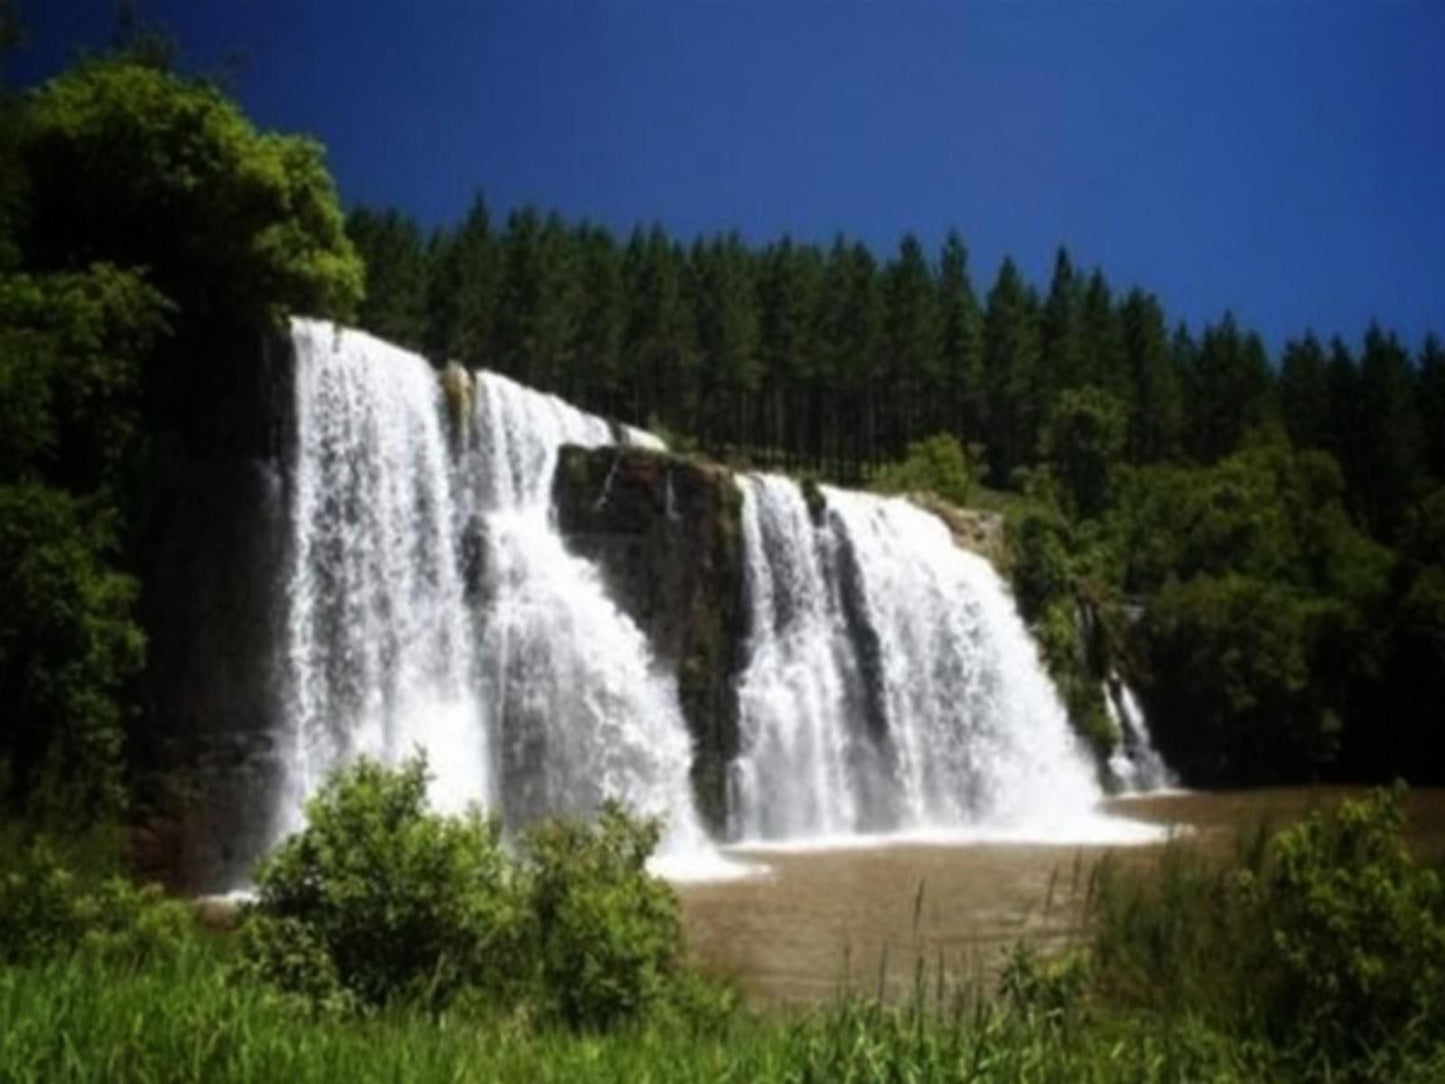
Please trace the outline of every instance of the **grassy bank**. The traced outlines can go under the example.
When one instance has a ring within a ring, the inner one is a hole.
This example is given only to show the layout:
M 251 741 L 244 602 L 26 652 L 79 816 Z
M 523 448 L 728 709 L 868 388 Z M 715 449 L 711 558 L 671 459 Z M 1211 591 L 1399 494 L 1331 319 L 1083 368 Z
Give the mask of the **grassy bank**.
M 675 960 L 667 900 L 637 878 L 645 840 L 622 818 L 594 827 L 555 825 L 530 844 L 533 858 L 504 870 L 512 896 L 495 896 L 497 875 L 473 864 L 485 825 L 431 817 L 402 801 L 420 776 L 365 770 L 328 791 L 334 803 L 314 806 L 312 828 L 261 873 L 262 898 L 238 935 L 198 930 L 180 907 L 117 882 L 70 879 L 41 848 L 0 878 L 0 1081 L 1027 1081 L 1437 1081 L 1445 1078 L 1445 898 L 1440 873 L 1416 863 L 1405 845 L 1402 795 L 1385 791 L 1272 834 L 1260 829 L 1225 860 L 1176 842 L 1153 865 L 1101 863 L 1087 880 L 1086 926 L 1077 943 L 1048 957 L 1016 945 L 997 977 L 957 986 L 919 962 L 911 997 L 898 1004 L 842 995 L 818 1009 L 752 1013 Z M 443 879 L 425 879 L 440 868 L 429 858 L 405 877 L 371 877 L 359 863 L 421 860 L 427 854 L 464 863 Z M 494 931 L 505 917 L 521 938 L 470 942 L 469 933 Z M 448 931 L 432 961 L 414 952 L 426 931 Z M 350 847 L 357 818 L 369 828 L 363 845 Z M 634 924 L 649 897 L 656 921 Z M 469 889 L 449 895 L 458 874 Z

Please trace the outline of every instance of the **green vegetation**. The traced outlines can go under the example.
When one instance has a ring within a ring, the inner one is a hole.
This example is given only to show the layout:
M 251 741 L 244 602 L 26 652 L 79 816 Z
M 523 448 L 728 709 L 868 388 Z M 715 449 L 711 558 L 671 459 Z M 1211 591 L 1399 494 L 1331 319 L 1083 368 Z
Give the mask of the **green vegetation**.
M 169 71 L 157 39 L 143 32 L 115 55 L 81 60 L 43 86 L 0 98 L 0 586 L 7 603 L 0 611 L 0 810 L 56 824 L 99 823 L 123 815 L 134 793 L 134 751 L 147 742 L 139 706 L 145 639 L 139 620 L 153 511 L 174 497 L 172 483 L 187 461 L 242 442 L 240 411 L 216 410 L 255 382 L 262 336 L 291 310 L 349 317 L 360 296 L 362 272 L 316 143 L 257 131 L 219 87 Z M 8 4 L 0 10 L 3 46 L 13 45 L 16 21 Z
M 910 445 L 907 456 L 900 462 L 881 466 L 870 479 L 871 487 L 881 492 L 895 493 L 930 492 L 960 507 L 969 504 L 977 472 L 970 458 L 955 438 L 948 434 L 940 434 Z
M 331 780 L 311 807 L 311 824 L 259 872 L 260 895 L 235 934 L 207 934 L 188 923 L 184 909 L 114 878 L 76 879 L 45 842 L 30 847 L 0 875 L 0 903 L 7 918 L 0 947 L 0 1080 L 304 1080 L 753 1080 L 1432 1081 L 1445 1066 L 1445 883 L 1404 848 L 1401 790 L 1345 804 L 1272 836 L 1263 831 L 1243 841 L 1234 862 L 1219 862 L 1178 841 L 1151 867 L 1105 862 L 1088 880 L 1087 933 L 1067 951 L 1048 958 L 1021 944 L 1009 954 L 995 988 L 933 976 L 921 960 L 912 997 L 892 1006 L 845 993 L 816 1009 L 758 1016 L 718 993 L 686 967 L 671 892 L 642 869 L 656 835 L 614 808 L 592 825 L 558 821 L 509 855 L 485 820 L 427 814 L 419 806 L 425 771 L 419 762 L 393 773 L 365 763 Z
M 592 822 L 558 821 L 535 825 L 512 850 L 504 847 L 499 824 L 475 811 L 448 817 L 426 811 L 426 764 L 419 757 L 394 771 L 364 760 L 331 778 L 307 805 L 307 825 L 262 863 L 257 873 L 257 898 L 242 926 L 244 973 L 329 1010 L 407 1003 L 437 1010 L 480 1000 L 582 1029 L 604 1029 L 671 1009 L 726 1002 L 683 973 L 681 930 L 674 893 L 644 868 L 659 838 L 656 823 L 635 821 L 617 806 L 606 805 Z

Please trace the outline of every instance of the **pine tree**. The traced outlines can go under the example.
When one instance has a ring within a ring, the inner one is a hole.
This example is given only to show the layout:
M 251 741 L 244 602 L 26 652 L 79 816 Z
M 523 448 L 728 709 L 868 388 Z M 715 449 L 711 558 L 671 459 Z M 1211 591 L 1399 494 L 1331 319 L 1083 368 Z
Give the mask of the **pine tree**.
M 940 419 L 931 407 L 941 399 L 941 340 L 935 288 L 924 251 L 916 236 L 910 233 L 902 239 L 897 256 L 886 267 L 883 278 L 885 337 L 882 438 L 888 458 L 900 457 L 911 442 L 934 431 Z
M 1047 414 L 1059 392 L 1079 387 L 1085 383 L 1085 341 L 1083 321 L 1084 289 L 1066 249 L 1061 247 L 1056 254 L 1053 276 L 1042 316 L 1041 386 L 1044 398 L 1043 408 Z
M 457 360 L 470 369 L 499 366 L 495 322 L 501 279 L 500 254 L 490 226 L 490 218 L 484 197 L 479 192 L 474 199 L 463 222 L 453 232 L 434 235 L 431 245 L 426 348 L 435 360 Z
M 697 395 L 691 309 L 684 295 L 683 259 L 659 225 L 646 232 L 639 228 L 631 235 L 623 259 L 623 278 L 628 310 L 623 352 L 625 398 L 630 400 L 629 410 L 633 417 L 658 421 L 687 432 L 698 434 Z
M 348 215 L 346 225 L 347 233 L 366 267 L 365 295 L 358 309 L 357 320 L 359 326 L 393 342 L 416 349 L 423 348 L 426 337 L 429 260 L 419 226 L 414 219 L 394 209 L 376 212 L 360 207 Z
M 1039 419 L 1036 398 L 1036 381 L 1041 349 L 1034 300 L 1011 258 L 1005 258 L 988 299 L 984 330 L 984 362 L 987 397 L 987 441 L 993 485 L 1007 485 L 1014 469 L 1030 461 L 1035 450 Z
M 1183 427 L 1182 391 L 1177 371 L 1172 361 L 1163 310 L 1154 296 L 1132 289 L 1120 309 L 1120 323 L 1125 366 L 1131 377 L 1131 399 L 1126 408 L 1129 459 L 1135 463 L 1148 463 L 1176 456 L 1180 450 Z
M 1422 454 L 1424 467 L 1436 486 L 1445 485 L 1445 349 L 1435 334 L 1426 336 L 1418 361 L 1417 370 L 1418 397 L 1423 438 Z
M 578 229 L 574 244 L 579 259 L 580 311 L 574 327 L 575 337 L 569 352 L 572 364 L 563 392 L 589 409 L 610 416 L 626 413 L 621 397 L 623 376 L 621 352 L 627 317 L 621 254 L 612 235 L 604 228 L 584 225 Z M 628 417 L 632 423 L 645 424 L 646 418 Z
M 1278 383 L 1282 418 L 1291 439 L 1296 447 L 1332 450 L 1331 403 L 1325 351 L 1313 334 L 1306 334 L 1303 339 L 1287 341 L 1283 352 Z
M 941 253 L 938 287 L 941 334 L 941 367 L 945 389 L 943 400 L 947 414 L 947 428 L 965 445 L 983 441 L 984 391 L 982 351 L 982 314 L 967 271 L 967 252 L 957 232 L 949 231 Z
M 1366 524 L 1377 538 L 1389 542 L 1396 536 L 1417 483 L 1420 451 L 1420 432 L 1415 400 L 1415 381 L 1407 353 L 1393 333 L 1387 333 L 1373 322 L 1366 334 L 1360 369 L 1360 453 L 1369 483 L 1360 493 Z

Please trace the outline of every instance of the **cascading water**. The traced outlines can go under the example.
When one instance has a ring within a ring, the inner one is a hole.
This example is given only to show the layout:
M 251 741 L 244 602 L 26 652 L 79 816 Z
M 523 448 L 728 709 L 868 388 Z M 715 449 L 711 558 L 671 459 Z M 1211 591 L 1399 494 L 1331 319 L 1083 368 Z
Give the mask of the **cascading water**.
M 290 562 L 285 653 L 286 699 L 284 714 L 291 747 L 280 828 L 297 824 L 301 803 L 333 765 L 363 755 L 394 762 L 418 747 L 428 751 L 434 779 L 432 799 L 447 809 L 491 798 L 487 785 L 489 749 L 476 676 L 476 630 L 464 593 L 458 547 L 458 487 L 443 421 L 442 393 L 433 370 L 422 359 L 365 334 L 311 321 L 294 322 L 296 441 L 290 475 Z
M 1152 742 L 1145 715 L 1130 687 L 1115 674 L 1104 687 L 1105 700 L 1110 716 L 1119 728 L 1122 741 L 1110 760 L 1110 768 L 1126 791 L 1138 794 L 1176 786 L 1177 780 Z
M 692 750 L 672 678 L 658 670 L 642 632 L 611 601 L 593 564 L 568 552 L 552 521 L 550 490 L 558 449 L 564 443 L 594 446 L 611 442 L 611 428 L 554 397 L 536 393 L 498 375 L 481 373 L 476 383 L 474 448 L 466 463 L 479 498 L 475 523 L 484 540 L 484 600 L 481 607 L 484 654 L 482 685 L 499 743 L 501 804 L 521 820 L 545 813 L 588 810 L 605 796 L 624 797 L 636 810 L 668 820 L 663 852 L 673 857 L 703 848 L 706 841 L 695 813 L 689 777 Z
M 657 670 L 642 633 L 611 603 L 593 566 L 566 551 L 550 516 L 550 485 L 560 443 L 599 445 L 613 441 L 608 423 L 489 373 L 476 376 L 470 422 L 456 441 L 448 438 L 445 397 L 435 373 L 423 359 L 364 334 L 302 319 L 294 322 L 296 442 L 291 472 L 291 544 L 285 656 L 290 775 L 279 819 L 283 830 L 298 823 L 300 804 L 330 767 L 364 753 L 393 763 L 417 747 L 429 753 L 433 803 L 450 809 L 473 800 L 501 809 L 511 823 L 548 813 L 584 811 L 610 795 L 667 821 L 663 851 L 675 857 L 706 848 L 687 779 L 692 751 L 671 679 Z
M 850 752 L 854 744 L 848 723 L 862 714 L 851 650 L 825 548 L 831 539 L 814 531 L 805 500 L 797 485 L 781 477 L 753 476 L 738 480 L 743 491 L 742 528 L 752 626 L 747 649 L 747 663 L 738 688 L 741 738 L 747 753 L 734 767 L 733 832 L 745 838 L 780 838 L 811 833 L 840 834 L 855 830 L 859 817 L 858 787 L 854 783 Z
M 1053 834 L 1090 810 L 1101 793 L 1003 582 L 984 559 L 958 548 L 940 520 L 905 501 L 825 488 L 826 522 L 814 528 L 797 485 L 783 478 L 753 477 L 744 482 L 743 529 L 753 627 L 740 698 L 743 751 L 736 768 L 737 830 L 752 838 L 816 836 L 861 831 L 1031 826 L 1041 834 Z

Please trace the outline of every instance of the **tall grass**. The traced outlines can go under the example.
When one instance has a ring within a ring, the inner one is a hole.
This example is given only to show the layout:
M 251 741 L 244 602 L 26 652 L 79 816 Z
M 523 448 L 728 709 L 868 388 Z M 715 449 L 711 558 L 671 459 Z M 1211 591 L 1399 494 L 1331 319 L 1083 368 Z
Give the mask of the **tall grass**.
M 440 1017 L 405 1009 L 362 1018 L 313 1016 L 257 986 L 230 981 L 214 951 L 202 948 L 141 970 L 116 969 L 80 956 L 0 973 L 0 1081 L 519 1081 L 781 1081 L 1157 1081 L 1258 1079 L 1258 1064 L 1238 1047 L 1188 1020 L 1159 1029 L 1128 1018 L 1072 1029 L 1049 1017 L 978 1002 L 944 1015 L 849 998 L 808 1014 L 765 1018 L 740 1013 L 721 1026 L 703 1031 L 660 1022 L 592 1035 L 507 1018 L 454 1011 Z

